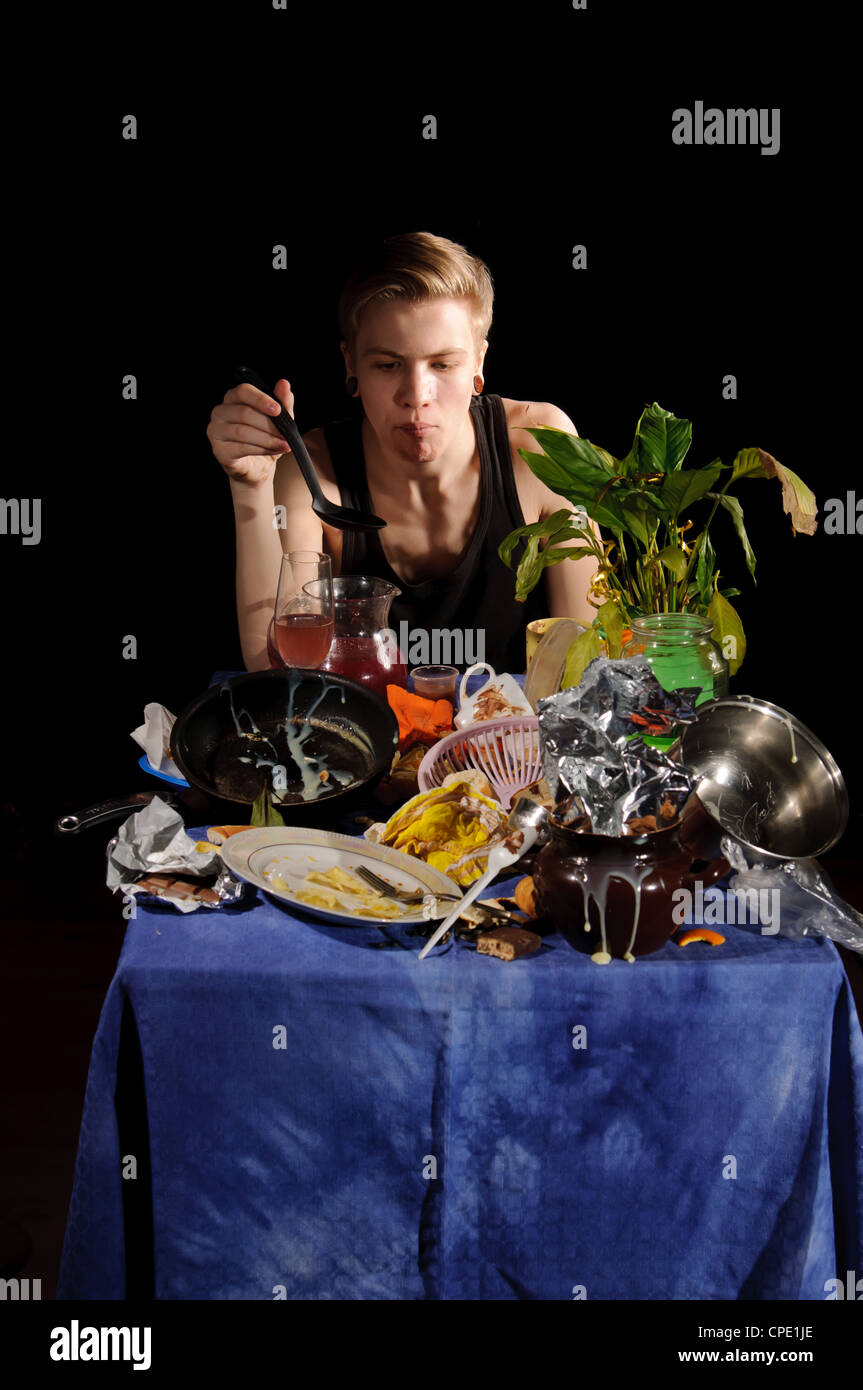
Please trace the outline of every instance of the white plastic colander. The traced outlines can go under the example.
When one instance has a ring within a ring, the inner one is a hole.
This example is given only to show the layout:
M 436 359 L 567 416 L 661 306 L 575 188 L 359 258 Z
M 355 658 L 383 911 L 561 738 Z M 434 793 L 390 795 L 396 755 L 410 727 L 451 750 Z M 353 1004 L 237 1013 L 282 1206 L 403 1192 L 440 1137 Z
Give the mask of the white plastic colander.
M 538 717 L 533 716 L 498 719 L 471 725 L 447 735 L 431 747 L 421 762 L 418 772 L 418 785 L 421 793 L 441 786 L 448 774 L 478 769 L 488 778 L 502 807 L 508 809 L 516 795 L 543 777 Z

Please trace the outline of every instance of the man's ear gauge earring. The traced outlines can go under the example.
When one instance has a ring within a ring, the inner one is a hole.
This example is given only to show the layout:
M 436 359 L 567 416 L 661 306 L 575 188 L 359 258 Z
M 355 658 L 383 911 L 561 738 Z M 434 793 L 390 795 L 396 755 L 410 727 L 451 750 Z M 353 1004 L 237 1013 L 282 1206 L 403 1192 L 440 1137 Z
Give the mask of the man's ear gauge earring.
M 348 395 L 352 397 L 357 394 L 358 380 L 355 376 L 349 376 L 346 380 L 346 391 Z
M 481 395 L 484 385 L 484 379 L 481 375 L 477 374 L 473 378 L 474 391 L 473 395 L 477 396 Z

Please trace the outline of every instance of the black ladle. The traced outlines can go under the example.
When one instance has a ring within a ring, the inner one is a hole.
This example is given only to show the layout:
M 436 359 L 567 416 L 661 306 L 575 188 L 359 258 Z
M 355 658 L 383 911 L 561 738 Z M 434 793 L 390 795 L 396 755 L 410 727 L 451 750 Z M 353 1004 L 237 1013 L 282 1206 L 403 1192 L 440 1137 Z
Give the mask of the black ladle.
M 312 511 L 323 521 L 338 530 L 355 529 L 371 530 L 383 528 L 388 524 L 378 516 L 331 503 L 324 495 L 312 461 L 294 420 L 282 405 L 280 416 L 272 422 L 289 444 L 313 499 Z M 235 371 L 238 381 L 250 384 L 274 399 L 274 393 L 257 373 L 246 367 L 237 367 Z

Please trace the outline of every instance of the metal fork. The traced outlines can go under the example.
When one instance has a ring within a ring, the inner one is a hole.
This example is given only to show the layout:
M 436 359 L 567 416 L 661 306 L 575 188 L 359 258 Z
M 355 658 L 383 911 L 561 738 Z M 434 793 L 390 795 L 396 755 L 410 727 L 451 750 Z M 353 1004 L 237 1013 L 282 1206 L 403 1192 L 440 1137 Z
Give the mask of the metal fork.
M 371 887 L 386 896 L 405 903 L 421 903 L 425 897 L 431 895 L 439 899 L 457 901 L 459 895 L 430 890 L 426 893 L 398 889 L 363 865 L 357 865 L 354 871 L 360 877 Z

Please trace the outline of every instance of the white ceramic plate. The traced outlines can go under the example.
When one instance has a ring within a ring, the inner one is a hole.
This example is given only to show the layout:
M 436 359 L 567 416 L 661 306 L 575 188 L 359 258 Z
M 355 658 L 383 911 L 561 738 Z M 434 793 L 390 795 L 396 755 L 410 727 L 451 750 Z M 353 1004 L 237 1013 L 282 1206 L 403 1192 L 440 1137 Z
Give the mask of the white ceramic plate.
M 353 871 L 362 864 L 397 888 L 426 893 L 441 892 L 463 896 L 462 889 L 443 873 L 414 857 L 364 839 L 321 830 L 295 827 L 260 827 L 232 835 L 222 846 L 222 860 L 232 873 L 297 909 L 335 922 L 367 925 L 376 921 L 395 927 L 423 922 L 422 904 L 408 907 L 400 917 L 375 917 L 359 915 L 350 910 L 349 895 L 339 895 L 345 904 L 345 911 L 331 911 L 305 903 L 293 891 L 311 870 L 326 871 L 335 867 Z M 265 875 L 273 867 L 290 886 L 287 890 L 275 887 Z M 442 919 L 454 905 L 452 901 L 442 902 L 434 915 Z M 315 891 L 314 885 L 306 885 L 306 891 Z

